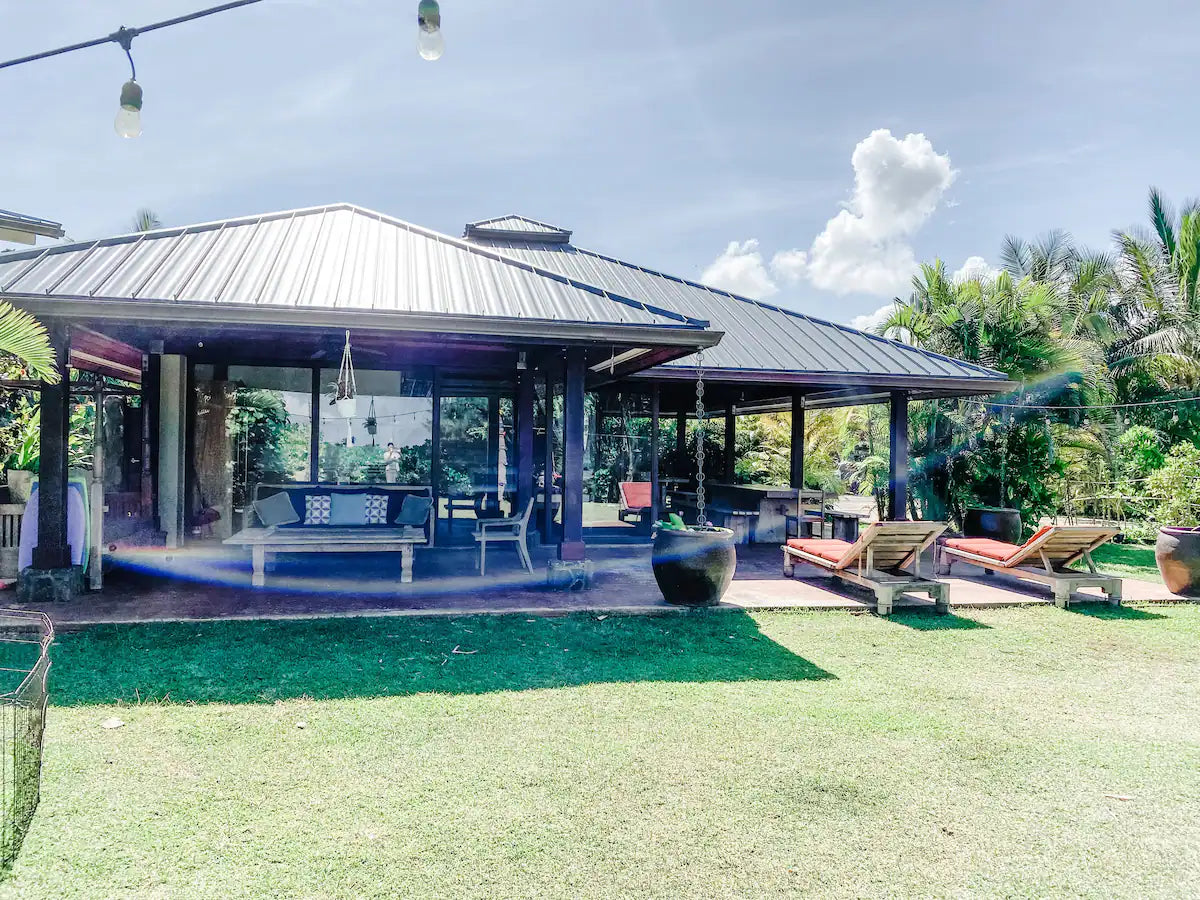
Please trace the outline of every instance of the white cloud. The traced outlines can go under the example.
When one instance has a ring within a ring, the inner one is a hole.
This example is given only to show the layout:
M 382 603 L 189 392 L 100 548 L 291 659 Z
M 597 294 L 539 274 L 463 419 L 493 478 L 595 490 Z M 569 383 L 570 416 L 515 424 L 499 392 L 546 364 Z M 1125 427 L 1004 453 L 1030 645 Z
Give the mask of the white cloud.
M 763 299 L 777 293 L 778 289 L 766 267 L 756 239 L 741 241 L 732 241 L 717 259 L 703 271 L 700 277 L 700 282 L 737 294 L 755 299 Z
M 877 129 L 855 147 L 850 161 L 855 175 L 854 191 L 843 209 L 830 219 L 807 251 L 795 249 L 776 252 L 769 269 L 764 264 L 756 242 L 733 243 L 705 273 L 705 277 L 726 277 L 728 282 L 749 283 L 760 297 L 777 293 L 779 281 L 792 284 L 805 281 L 818 288 L 839 294 L 862 293 L 885 296 L 903 293 L 918 265 L 909 238 L 931 217 L 957 175 L 947 155 L 938 153 L 924 134 L 910 134 L 899 140 L 886 129 Z
M 970 257 L 964 262 L 963 266 L 953 273 L 951 277 L 954 283 L 963 283 L 971 280 L 990 281 L 1000 274 L 999 269 L 990 266 L 983 257 L 977 255 Z
M 874 333 L 879 326 L 892 314 L 896 305 L 894 301 L 886 304 L 872 312 L 854 317 L 848 324 L 853 328 Z

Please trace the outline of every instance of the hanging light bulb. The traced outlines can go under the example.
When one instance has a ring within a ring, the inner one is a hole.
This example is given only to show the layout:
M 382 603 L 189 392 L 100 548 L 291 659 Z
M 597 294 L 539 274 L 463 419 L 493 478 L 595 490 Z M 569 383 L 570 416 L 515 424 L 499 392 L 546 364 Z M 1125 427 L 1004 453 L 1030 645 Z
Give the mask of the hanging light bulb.
M 142 131 L 140 116 L 143 102 L 143 92 L 136 80 L 136 69 L 131 52 L 132 39 L 137 35 L 137 30 L 123 27 L 109 37 L 119 44 L 126 54 L 131 70 L 130 78 L 122 87 L 120 97 L 120 107 L 114 122 L 114 128 L 117 134 L 124 138 L 135 138 L 141 135 Z
M 129 139 L 139 137 L 142 132 L 140 115 L 142 106 L 142 88 L 132 79 L 123 85 L 120 97 L 120 106 L 114 122 L 114 129 L 119 136 Z
M 1180 418 L 1177 409 L 1173 414 L 1172 418 L 1172 422 L 1177 424 L 1180 420 Z
M 1124 424 L 1128 427 L 1131 423 L 1131 417 L 1127 414 L 1124 418 Z
M 439 4 L 434 0 L 420 0 L 418 7 L 418 29 L 417 48 L 421 57 L 427 60 L 437 60 L 443 55 L 445 43 L 441 31 L 441 18 Z

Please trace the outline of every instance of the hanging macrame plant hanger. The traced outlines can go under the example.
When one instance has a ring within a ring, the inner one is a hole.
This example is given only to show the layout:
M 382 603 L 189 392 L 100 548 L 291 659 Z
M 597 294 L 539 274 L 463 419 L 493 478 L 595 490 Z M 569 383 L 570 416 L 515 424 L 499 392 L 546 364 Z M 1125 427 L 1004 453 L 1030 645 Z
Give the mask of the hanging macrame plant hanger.
M 339 414 L 347 419 L 355 415 L 357 404 L 357 391 L 351 349 L 350 331 L 345 331 L 345 343 L 335 390 L 334 404 Z
M 378 429 L 378 423 L 375 410 L 375 399 L 373 395 L 370 401 L 367 415 L 365 421 L 366 432 L 371 436 L 371 441 L 372 447 L 376 445 L 375 439 Z

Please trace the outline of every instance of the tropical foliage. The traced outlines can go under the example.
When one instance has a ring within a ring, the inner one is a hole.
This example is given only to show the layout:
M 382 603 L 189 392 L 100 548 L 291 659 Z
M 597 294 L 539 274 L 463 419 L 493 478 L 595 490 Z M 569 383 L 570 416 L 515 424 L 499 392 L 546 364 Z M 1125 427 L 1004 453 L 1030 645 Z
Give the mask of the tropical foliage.
M 12 360 L 31 378 L 57 383 L 59 378 L 54 350 L 44 326 L 31 315 L 14 307 L 6 301 L 0 300 L 0 363 Z
M 1169 402 L 1200 394 L 1200 207 L 1191 201 L 1176 215 L 1157 190 L 1150 191 L 1150 229 L 1116 232 L 1114 253 L 1095 252 L 1078 246 L 1061 230 L 1032 241 L 1006 238 L 998 275 L 958 282 L 948 277 L 941 261 L 922 267 L 908 299 L 900 301 L 879 330 L 887 336 L 1003 371 L 1020 387 L 990 401 L 932 401 L 911 412 L 914 512 L 930 517 L 960 519 L 966 505 L 998 505 L 1019 508 L 1027 524 L 1069 505 L 1069 512 L 1117 518 L 1140 514 L 1178 521 L 1184 514 L 1178 504 L 1166 506 L 1149 495 L 1147 483 L 1164 464 L 1166 447 L 1173 465 L 1186 471 L 1200 437 L 1198 404 Z

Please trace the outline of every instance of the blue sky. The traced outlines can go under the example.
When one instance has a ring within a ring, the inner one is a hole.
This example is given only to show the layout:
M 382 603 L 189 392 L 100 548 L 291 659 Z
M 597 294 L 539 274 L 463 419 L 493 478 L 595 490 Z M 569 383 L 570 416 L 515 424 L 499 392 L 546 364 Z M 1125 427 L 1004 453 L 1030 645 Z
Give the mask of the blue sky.
M 456 235 L 469 220 L 515 211 L 573 229 L 577 244 L 680 275 L 701 277 L 841 322 L 873 311 L 901 287 L 913 263 L 940 255 L 955 270 L 973 256 L 993 265 L 1005 233 L 1030 236 L 1061 226 L 1089 244 L 1105 244 L 1112 228 L 1143 221 L 1147 187 L 1155 183 L 1177 200 L 1200 192 L 1195 175 L 1195 83 L 1200 6 L 1194 3 L 996 2 L 843 2 L 672 0 L 443 1 L 446 56 L 431 64 L 415 54 L 415 0 L 271 0 L 256 6 L 140 37 L 133 46 L 145 97 L 143 137 L 125 142 L 111 126 L 127 65 L 115 44 L 0 72 L 7 122 L 0 136 L 0 206 L 63 221 L 74 239 L 124 232 L 138 207 L 152 207 L 168 225 L 347 200 Z M 10 58 L 196 9 L 216 0 L 0 0 L 0 57 Z

